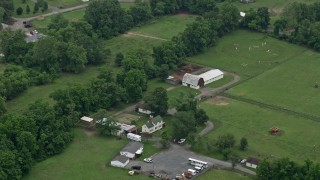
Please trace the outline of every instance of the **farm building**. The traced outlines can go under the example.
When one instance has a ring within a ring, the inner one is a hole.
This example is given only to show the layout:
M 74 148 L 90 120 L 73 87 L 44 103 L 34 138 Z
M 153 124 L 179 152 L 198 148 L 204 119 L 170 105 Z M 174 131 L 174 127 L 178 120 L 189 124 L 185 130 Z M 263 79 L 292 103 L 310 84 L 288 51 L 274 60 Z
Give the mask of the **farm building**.
M 182 82 L 181 81 L 179 78 L 171 76 L 169 76 L 166 80 L 167 83 L 174 85 L 178 85 Z
M 119 155 L 115 157 L 111 162 L 111 166 L 123 168 L 129 163 L 129 158 L 125 156 Z
M 183 76 L 182 85 L 190 87 L 196 89 L 203 87 L 208 84 L 223 78 L 223 74 L 224 75 L 222 71 L 218 69 L 213 69 L 199 75 L 195 75 L 187 73 Z
M 143 144 L 139 142 L 137 142 L 131 141 L 133 142 L 129 142 L 120 152 L 120 154 L 128 158 L 133 159 L 140 156 L 143 152 Z
M 255 0 L 240 0 L 241 3 L 251 3 L 255 2 Z
M 148 133 L 150 134 L 158 130 L 162 129 L 164 123 L 162 118 L 161 116 L 157 116 L 151 120 L 147 123 L 142 126 L 142 132 L 144 133 Z
M 246 162 L 246 166 L 252 168 L 256 169 L 259 164 L 260 160 L 255 158 L 249 157 Z
M 185 86 L 192 87 L 190 88 L 198 89 L 202 87 L 204 87 L 204 82 L 203 78 L 202 78 L 197 75 L 195 75 L 187 73 L 183 76 L 182 83 L 182 85 Z
M 80 121 L 81 125 L 85 127 L 94 129 L 95 127 L 95 123 L 94 119 L 86 116 L 84 116 L 80 118 Z
M 141 113 L 149 115 L 153 112 L 147 108 L 144 104 L 139 104 L 139 106 L 138 104 L 136 108 L 139 113 Z
M 240 12 L 240 16 L 243 17 L 245 17 L 246 13 L 244 12 Z

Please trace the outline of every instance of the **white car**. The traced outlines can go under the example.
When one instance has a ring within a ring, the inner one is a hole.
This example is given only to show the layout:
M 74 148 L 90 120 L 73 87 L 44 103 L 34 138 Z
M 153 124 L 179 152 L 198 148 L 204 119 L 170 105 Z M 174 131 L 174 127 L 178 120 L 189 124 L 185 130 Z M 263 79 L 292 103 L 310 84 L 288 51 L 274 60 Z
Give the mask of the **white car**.
M 185 139 L 181 139 L 176 143 L 181 144 L 183 143 L 187 140 Z
M 244 159 L 240 161 L 241 164 L 245 164 L 247 160 L 248 159 Z
M 146 158 L 145 157 L 144 162 L 151 163 L 153 162 L 153 160 L 150 156 L 150 158 Z

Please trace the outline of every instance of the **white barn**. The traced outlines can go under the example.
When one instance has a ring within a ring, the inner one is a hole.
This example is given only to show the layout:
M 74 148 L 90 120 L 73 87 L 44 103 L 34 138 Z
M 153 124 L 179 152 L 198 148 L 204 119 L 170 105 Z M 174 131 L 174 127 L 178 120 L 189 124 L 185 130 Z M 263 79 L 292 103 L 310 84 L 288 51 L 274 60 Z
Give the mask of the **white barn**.
M 121 155 L 131 159 L 133 159 L 137 156 L 140 156 L 143 152 L 143 144 L 142 144 L 138 142 L 129 142 L 120 152 Z
M 182 83 L 182 85 L 185 86 L 190 87 L 194 89 L 198 89 L 204 86 L 204 82 L 203 78 L 202 78 L 197 75 L 195 75 L 187 73 L 183 76 Z
M 210 83 L 218 80 L 223 78 L 224 75 L 222 71 L 218 69 L 215 69 L 211 70 L 199 75 L 199 77 L 203 78 L 204 82 L 204 85 L 206 85 Z
M 111 162 L 111 166 L 123 168 L 129 163 L 129 158 L 126 157 L 121 155 L 119 155 L 115 157 Z

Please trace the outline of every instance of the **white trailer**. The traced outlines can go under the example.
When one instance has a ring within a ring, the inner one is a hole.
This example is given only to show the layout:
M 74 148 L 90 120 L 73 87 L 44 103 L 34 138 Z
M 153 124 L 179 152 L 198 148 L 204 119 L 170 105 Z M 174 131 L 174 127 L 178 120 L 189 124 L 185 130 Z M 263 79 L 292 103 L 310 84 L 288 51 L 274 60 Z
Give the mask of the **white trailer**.
M 208 166 L 208 163 L 203 161 L 191 158 L 188 159 L 188 160 L 191 165 L 198 166 L 205 168 L 209 167 Z
M 128 139 L 130 139 L 134 141 L 141 142 L 141 136 L 136 134 L 130 133 L 128 133 L 127 136 Z

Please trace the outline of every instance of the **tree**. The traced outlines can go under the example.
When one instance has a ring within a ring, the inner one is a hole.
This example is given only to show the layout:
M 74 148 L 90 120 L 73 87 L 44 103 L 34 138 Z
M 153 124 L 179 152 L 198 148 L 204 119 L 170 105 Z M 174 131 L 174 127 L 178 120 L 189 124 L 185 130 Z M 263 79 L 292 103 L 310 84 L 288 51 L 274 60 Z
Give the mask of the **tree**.
M 162 64 L 158 72 L 158 75 L 163 82 L 168 78 L 169 74 L 169 66 L 166 64 Z
M 267 7 L 260 7 L 259 9 L 258 7 L 257 14 L 258 15 L 260 22 L 261 28 L 265 30 L 268 27 L 270 20 L 269 12 Z
M 97 120 L 97 130 L 99 134 L 109 136 L 113 134 L 118 130 L 120 130 L 120 128 L 116 123 L 114 120 L 110 119 L 106 120 L 108 121 L 103 121 L 101 118 L 98 122 Z
M 153 48 L 153 53 L 154 63 L 155 65 L 160 67 L 164 64 L 165 64 L 170 68 L 168 69 L 173 69 L 180 65 L 181 65 L 182 61 L 183 60 L 185 56 L 184 52 L 183 47 L 179 46 L 177 43 L 170 41 L 171 42 L 167 42 L 163 43 L 159 46 Z
M 153 17 L 152 14 L 150 7 L 149 2 L 145 1 L 135 1 L 135 3 L 134 5 L 130 7 L 129 12 L 133 19 L 133 23 L 136 24 L 143 23 L 149 20 Z
M 235 143 L 235 139 L 233 135 L 229 134 L 224 134 L 226 135 L 220 135 L 217 140 L 216 145 L 219 151 L 222 152 L 226 149 L 228 149 L 234 147 Z
M 221 152 L 223 156 L 224 160 L 229 160 L 229 158 L 232 152 L 230 148 L 226 148 L 221 151 Z
M 219 9 L 216 5 L 216 1 L 214 0 L 197 0 L 191 7 L 192 12 L 198 14 L 202 15 L 209 12 L 213 11 L 214 12 L 218 12 L 219 10 Z
M 67 27 L 69 23 L 67 19 L 66 20 L 62 14 L 57 14 L 59 15 L 54 16 L 51 20 L 50 24 L 48 26 L 49 31 L 51 29 L 58 31 L 60 29 L 65 28 Z
M 84 48 L 75 44 L 71 43 L 69 43 L 66 45 L 65 53 L 65 58 L 61 60 L 63 61 L 61 62 L 62 70 L 69 72 L 79 73 L 83 71 L 87 62 L 86 56 L 86 52 Z M 59 51 L 62 52 L 62 51 L 63 50 Z M 65 47 L 65 46 L 61 46 L 64 47 Z
M 185 111 L 179 111 L 175 116 L 173 120 L 173 128 L 174 130 L 172 136 L 175 139 L 179 139 L 188 137 L 189 134 L 195 132 L 196 130 L 196 124 L 194 116 L 192 111 L 187 112 Z
M 45 2 L 43 4 L 43 12 L 47 10 L 48 10 L 48 4 L 49 3 Z
M 17 15 L 22 15 L 23 11 L 24 10 L 20 7 L 19 6 L 16 10 Z
M 4 98 L 0 96 L 0 118 L 2 114 L 3 115 L 6 111 L 5 102 Z
M 223 25 L 222 26 L 223 32 L 230 32 L 236 29 L 239 25 L 239 11 L 237 7 L 230 3 L 224 3 L 221 7 L 220 9 L 219 16 L 223 21 L 222 20 Z
M 165 89 L 161 87 L 157 87 L 152 93 L 147 95 L 145 99 L 145 103 L 146 107 L 152 111 L 156 115 L 165 115 L 167 114 L 168 106 L 168 98 L 166 89 Z
M 245 150 L 246 150 L 248 146 L 248 142 L 246 138 L 242 137 L 244 138 L 241 138 L 240 143 L 240 150 L 244 151 Z
M 120 3 L 116 0 L 107 0 L 109 1 L 101 0 L 97 0 L 95 1 L 91 1 L 88 6 L 85 13 L 84 18 L 88 23 L 92 25 L 92 27 L 97 33 L 100 37 L 107 38 L 107 39 L 119 34 L 119 33 L 123 33 L 131 27 L 132 27 L 132 17 L 126 13 L 127 12 L 120 7 Z
M 34 4 L 34 8 L 33 12 L 34 14 L 38 12 L 39 10 L 39 4 L 37 3 Z
M 5 19 L 7 19 L 13 14 L 14 10 L 14 5 L 13 0 L 1 0 L 0 3 L 0 8 L 3 8 L 4 12 L 4 14 L 2 11 L 2 16 L 0 18 L 0 20 L 3 19 L 7 20 Z M 1 15 L 1 12 L 0 14 Z
M 205 123 L 209 120 L 209 118 L 206 113 L 203 109 L 197 109 L 195 113 L 195 117 L 197 125 L 201 125 Z
M 27 5 L 26 8 L 26 13 L 29 14 L 31 10 L 30 9 L 29 5 Z
M 170 138 L 167 132 L 168 131 L 164 131 L 163 133 L 162 131 L 161 138 L 160 142 L 162 146 L 162 148 L 167 149 L 170 145 Z
M 22 3 L 26 3 L 26 0 L 22 0 Z
M 116 54 L 115 63 L 118 67 L 122 66 L 122 63 L 124 59 L 124 56 L 121 52 Z
M 142 91 L 145 91 L 147 88 L 147 80 L 146 76 L 144 72 L 140 70 L 132 69 L 134 70 L 130 70 L 127 74 L 126 72 L 125 78 L 123 83 L 123 87 L 126 89 L 129 99 L 129 101 L 133 102 L 138 100 L 138 99 L 142 98 Z
M 280 31 L 282 31 L 286 28 L 287 24 L 287 21 L 284 19 L 279 19 L 275 21 L 274 24 L 274 33 L 275 35 L 279 35 Z

